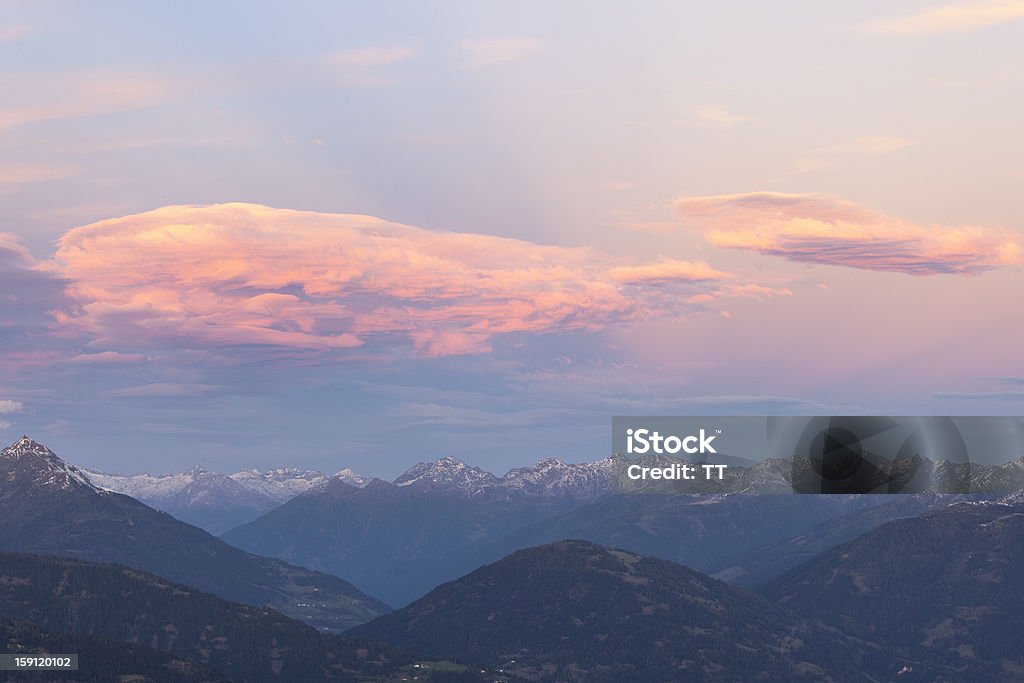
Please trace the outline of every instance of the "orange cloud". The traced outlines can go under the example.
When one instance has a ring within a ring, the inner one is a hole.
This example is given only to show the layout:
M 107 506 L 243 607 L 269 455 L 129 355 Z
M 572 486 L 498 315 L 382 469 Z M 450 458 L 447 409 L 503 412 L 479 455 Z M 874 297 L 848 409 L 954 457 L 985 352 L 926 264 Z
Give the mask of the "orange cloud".
M 898 272 L 914 275 L 975 274 L 1003 266 L 1024 265 L 1024 234 L 1003 228 L 972 226 L 925 226 L 870 210 L 854 203 L 825 195 L 757 192 L 745 194 L 691 197 L 678 200 L 675 207 L 686 222 L 702 229 L 708 242 L 719 248 L 745 249 L 802 262 L 853 267 L 868 270 Z
M 871 32 L 886 35 L 900 35 L 905 36 L 974 31 L 1018 20 L 1024 18 L 1024 3 L 1020 0 L 973 0 L 975 1 L 943 5 L 926 9 L 916 13 L 900 17 L 875 21 L 864 25 L 864 28 Z
M 625 266 L 614 268 L 609 273 L 612 279 L 620 282 L 632 284 L 663 284 L 681 281 L 700 281 L 717 280 L 727 278 L 728 274 L 716 270 L 706 263 L 666 259 L 654 263 L 638 266 Z
M 146 349 L 254 345 L 337 352 L 366 345 L 369 349 L 410 343 L 420 355 L 437 356 L 487 352 L 495 335 L 590 330 L 659 313 L 665 315 L 682 313 L 685 302 L 670 310 L 655 292 L 649 296 L 637 284 L 679 285 L 689 290 L 729 277 L 705 263 L 667 260 L 639 266 L 623 266 L 589 249 L 552 246 L 480 234 L 431 231 L 367 216 L 293 211 L 248 204 L 226 204 L 209 206 L 173 206 L 75 228 L 63 236 L 51 267 L 70 283 L 66 292 L 79 305 L 59 318 L 61 325 L 91 335 L 94 347 L 138 352 Z

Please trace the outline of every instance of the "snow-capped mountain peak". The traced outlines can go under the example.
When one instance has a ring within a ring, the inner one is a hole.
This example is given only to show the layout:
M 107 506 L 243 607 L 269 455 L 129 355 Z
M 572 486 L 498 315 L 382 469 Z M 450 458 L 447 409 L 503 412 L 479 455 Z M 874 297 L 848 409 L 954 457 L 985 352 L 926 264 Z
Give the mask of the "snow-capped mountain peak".
M 322 472 L 311 470 L 305 470 L 289 467 L 281 467 L 263 471 L 256 469 L 243 470 L 227 476 L 245 488 L 263 495 L 278 503 L 282 503 L 295 497 L 326 481 L 327 477 Z
M 531 466 L 512 469 L 503 477 L 498 477 L 477 467 L 473 467 L 458 459 L 446 455 L 435 462 L 422 462 L 414 466 L 394 481 L 395 485 L 402 487 L 416 486 L 436 490 L 454 490 L 471 497 L 486 494 L 507 495 L 564 496 L 580 499 L 590 499 L 612 491 L 617 483 L 610 459 L 590 463 L 568 464 L 553 458 L 544 459 Z
M 616 481 L 611 458 L 595 462 L 572 464 L 567 464 L 557 459 L 546 458 L 531 466 L 511 469 L 501 481 L 501 488 L 528 495 L 551 496 L 567 496 L 578 499 L 589 499 L 608 493 L 614 489 Z
M 23 436 L 10 446 L 0 451 L 0 462 L 7 461 L 7 466 L 3 468 L 9 481 L 20 480 L 28 484 L 51 489 L 69 490 L 83 488 L 97 492 L 101 490 L 92 482 L 84 471 L 73 465 L 68 464 L 46 447 L 27 436 Z
M 360 488 L 365 487 L 369 480 L 359 475 L 349 468 L 343 468 L 334 474 L 331 478 L 339 479 L 345 483 Z
M 433 489 L 455 489 L 471 495 L 497 484 L 499 480 L 496 476 L 477 467 L 473 467 L 453 457 L 445 456 L 434 462 L 421 462 L 411 468 L 395 480 L 394 484 L 401 487 L 416 486 Z

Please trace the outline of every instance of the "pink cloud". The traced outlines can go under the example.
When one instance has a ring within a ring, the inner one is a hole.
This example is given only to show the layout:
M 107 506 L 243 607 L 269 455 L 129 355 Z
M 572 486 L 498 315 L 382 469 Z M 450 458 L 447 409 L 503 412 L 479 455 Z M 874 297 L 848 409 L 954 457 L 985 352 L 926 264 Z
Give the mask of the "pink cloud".
M 696 262 L 666 259 L 654 263 L 638 266 L 623 266 L 612 269 L 609 273 L 612 279 L 620 282 L 632 284 L 663 284 L 675 282 L 695 282 L 726 279 L 730 276 L 713 268 L 705 262 Z
M 80 354 L 71 358 L 68 362 L 77 365 L 133 365 L 146 362 L 149 358 L 145 354 L 131 353 L 122 353 L 111 351 L 103 351 L 105 352 Z
M 18 236 L 11 233 L 0 232 L 0 265 L 13 262 L 20 266 L 32 264 L 34 260 L 30 253 L 24 246 Z
M 851 202 L 824 195 L 757 192 L 746 194 L 691 197 L 678 200 L 675 207 L 687 223 L 703 230 L 706 240 L 716 247 L 750 250 L 795 261 L 919 275 L 956 274 L 975 274 L 1000 267 L 1024 265 L 1024 234 L 1003 228 L 975 226 L 925 226 L 868 209 Z
M 0 107 L 0 130 L 47 121 L 128 111 L 152 106 L 166 101 L 174 91 L 183 88 L 183 84 L 151 74 L 104 72 L 67 72 L 44 78 L 33 75 L 7 74 L 0 78 L 0 83 L 12 93 Z
M 90 346 L 98 350 L 197 349 L 245 345 L 340 353 L 356 347 L 377 348 L 410 345 L 419 355 L 438 356 L 488 352 L 496 335 L 581 331 L 657 315 L 678 315 L 688 310 L 684 295 L 666 306 L 665 295 L 635 285 L 650 284 L 681 287 L 687 295 L 704 288 L 732 277 L 704 263 L 665 259 L 651 264 L 627 265 L 589 249 L 554 246 L 479 234 L 431 231 L 367 216 L 290 211 L 245 203 L 207 206 L 173 206 L 75 228 L 64 235 L 50 268 L 70 283 L 66 291 L 77 305 L 57 316 L 61 327 L 90 337 Z

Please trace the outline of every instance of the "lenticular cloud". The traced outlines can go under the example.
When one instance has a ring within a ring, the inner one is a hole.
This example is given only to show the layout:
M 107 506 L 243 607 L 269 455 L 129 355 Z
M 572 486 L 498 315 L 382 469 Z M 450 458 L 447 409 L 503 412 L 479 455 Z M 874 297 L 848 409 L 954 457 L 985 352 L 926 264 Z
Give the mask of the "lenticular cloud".
M 1024 234 L 1003 228 L 975 226 L 925 226 L 870 210 L 851 202 L 823 195 L 757 192 L 748 194 L 689 197 L 677 201 L 676 208 L 686 222 L 704 231 L 705 238 L 715 247 L 748 250 L 801 262 L 852 267 L 867 270 L 897 272 L 913 275 L 976 274 L 1004 266 L 1024 265 Z
M 589 249 L 552 246 L 479 234 L 431 231 L 367 216 L 293 211 L 248 204 L 224 204 L 209 206 L 174 206 L 75 228 L 62 237 L 52 265 L 69 284 L 67 292 L 78 305 L 60 314 L 60 324 L 90 334 L 96 347 L 121 349 L 178 348 L 255 345 L 337 352 L 405 343 L 422 355 L 437 356 L 486 352 L 497 334 L 589 330 L 658 313 L 665 315 L 663 294 L 644 292 L 678 284 L 697 291 L 704 283 L 729 277 L 704 263 L 664 260 L 646 266 L 617 263 Z

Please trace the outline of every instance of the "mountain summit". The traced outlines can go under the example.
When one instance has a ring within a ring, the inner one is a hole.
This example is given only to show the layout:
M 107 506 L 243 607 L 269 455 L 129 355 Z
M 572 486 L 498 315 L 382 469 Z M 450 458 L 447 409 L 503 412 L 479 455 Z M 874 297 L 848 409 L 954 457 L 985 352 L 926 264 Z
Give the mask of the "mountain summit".
M 453 491 L 469 497 L 490 495 L 500 497 L 515 495 L 573 498 L 579 500 L 593 499 L 612 492 L 618 487 L 612 460 L 607 459 L 591 463 L 567 464 L 552 458 L 544 459 L 531 466 L 512 469 L 505 476 L 500 477 L 452 457 L 443 457 L 436 461 L 418 463 L 392 482 L 399 487 L 409 487 L 439 491 Z
M 414 486 L 432 489 L 456 489 L 466 493 L 473 494 L 494 485 L 499 481 L 496 476 L 477 467 L 472 467 L 458 459 L 450 457 L 444 457 L 432 463 L 420 462 L 395 480 L 394 484 L 401 487 Z
M 27 436 L 23 436 L 10 446 L 0 451 L 0 477 L 6 480 L 13 490 L 26 487 L 40 487 L 67 490 L 82 488 L 96 492 L 100 491 L 82 470 L 63 461 L 48 448 Z

